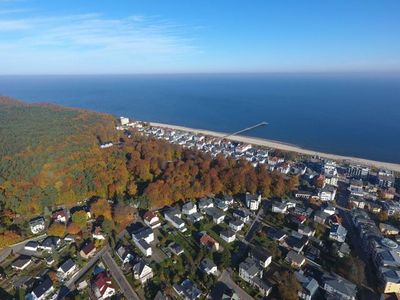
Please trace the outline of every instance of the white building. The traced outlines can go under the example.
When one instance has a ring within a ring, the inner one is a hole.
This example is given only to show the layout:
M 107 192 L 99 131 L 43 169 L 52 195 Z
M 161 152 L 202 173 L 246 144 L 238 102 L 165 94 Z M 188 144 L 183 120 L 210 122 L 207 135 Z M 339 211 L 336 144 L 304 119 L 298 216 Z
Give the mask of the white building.
M 246 193 L 246 205 L 250 210 L 254 211 L 258 210 L 261 203 L 261 195 L 255 195 L 248 193 Z
M 121 116 L 120 118 L 120 122 L 121 126 L 123 126 L 129 124 L 130 121 L 129 118 Z
M 164 214 L 166 220 L 175 228 L 177 229 L 181 232 L 185 232 L 187 229 L 183 220 L 180 218 L 181 214 L 174 210 L 171 210 Z
M 225 230 L 220 233 L 220 236 L 225 242 L 230 243 L 235 241 L 236 237 L 235 232 L 229 229 Z
M 58 278 L 62 280 L 65 279 L 73 274 L 77 271 L 77 266 L 72 259 L 67 259 L 57 270 L 57 274 Z
M 149 279 L 153 278 L 154 275 L 151 267 L 147 265 L 145 261 L 142 259 L 134 265 L 132 269 L 134 276 L 135 279 L 140 280 L 142 284 L 146 283 Z
M 332 186 L 325 186 L 324 188 L 320 189 L 318 195 L 321 201 L 334 201 L 336 194 L 336 188 L 335 188 Z
M 45 221 L 43 217 L 37 217 L 39 218 L 32 219 L 29 223 L 31 232 L 34 234 L 37 234 L 41 232 L 45 229 Z
M 182 213 L 186 215 L 191 215 L 197 212 L 197 208 L 195 204 L 191 201 L 187 201 L 182 207 Z

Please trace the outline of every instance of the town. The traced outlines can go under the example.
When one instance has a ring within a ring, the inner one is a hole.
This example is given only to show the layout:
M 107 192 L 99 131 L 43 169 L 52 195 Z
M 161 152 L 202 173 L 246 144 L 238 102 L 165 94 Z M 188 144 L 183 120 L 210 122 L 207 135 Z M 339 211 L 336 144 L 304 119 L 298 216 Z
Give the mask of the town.
M 297 187 L 288 198 L 265 198 L 258 194 L 248 193 L 237 195 L 212 195 L 198 199 L 187 199 L 157 210 L 137 208 L 133 223 L 117 234 L 110 231 L 105 222 L 99 222 L 94 213 L 97 199 L 87 199 L 75 207 L 60 207 L 33 219 L 28 224 L 32 238 L 0 250 L 0 288 L 11 293 L 19 292 L 20 299 L 240 299 L 387 299 L 400 293 L 400 222 L 399 179 L 394 171 L 294 154 L 192 133 L 151 126 L 145 123 L 121 117 L 117 130 L 123 131 L 127 139 L 136 134 L 147 137 L 161 139 L 180 146 L 208 153 L 213 157 L 220 155 L 247 160 L 255 167 L 263 166 L 271 172 L 298 176 Z M 48 235 L 49 226 L 65 227 L 59 234 Z M 64 232 L 72 223 L 79 227 L 75 234 Z M 101 149 L 113 147 L 116 143 L 107 142 L 100 145 Z M 113 201 L 110 199 L 101 205 L 113 208 Z

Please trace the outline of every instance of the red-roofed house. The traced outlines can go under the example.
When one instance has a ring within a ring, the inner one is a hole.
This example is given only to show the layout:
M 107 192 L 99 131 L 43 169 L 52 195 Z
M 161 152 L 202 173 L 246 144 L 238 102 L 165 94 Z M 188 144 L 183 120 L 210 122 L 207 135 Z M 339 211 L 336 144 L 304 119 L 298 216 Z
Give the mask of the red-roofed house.
M 214 239 L 206 233 L 204 233 L 201 238 L 200 241 L 201 244 L 209 250 L 214 250 L 218 251 L 219 249 L 219 243 Z
M 94 293 L 98 300 L 100 300 L 107 299 L 111 297 L 115 294 L 115 290 L 112 286 L 112 282 L 111 278 L 107 276 L 106 272 L 102 272 L 98 274 L 97 274 L 94 280 L 92 287 Z
M 57 210 L 59 211 L 55 211 L 52 213 L 52 217 L 53 221 L 57 222 L 66 223 L 67 219 L 67 218 L 66 214 L 64 210 Z
M 96 248 L 94 244 L 92 243 L 88 243 L 87 245 L 82 248 L 80 252 L 80 256 L 86 259 L 88 259 L 94 255 L 96 251 Z

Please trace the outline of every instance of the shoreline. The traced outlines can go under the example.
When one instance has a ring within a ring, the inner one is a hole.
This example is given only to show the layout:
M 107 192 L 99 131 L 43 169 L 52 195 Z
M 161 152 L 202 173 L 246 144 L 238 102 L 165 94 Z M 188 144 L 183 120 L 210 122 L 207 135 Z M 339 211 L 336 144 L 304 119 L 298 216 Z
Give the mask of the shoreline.
M 278 141 L 254 137 L 238 135 L 237 135 L 224 138 L 234 141 L 256 145 L 291 152 L 312 156 L 317 156 L 333 160 L 381 168 L 388 169 L 396 172 L 400 172 L 400 164 L 387 162 L 384 162 L 349 156 L 339 155 L 310 150 L 294 145 Z M 204 129 L 193 128 L 176 125 L 153 122 L 148 122 L 151 126 L 167 128 L 200 134 L 221 138 L 222 138 L 228 134 Z

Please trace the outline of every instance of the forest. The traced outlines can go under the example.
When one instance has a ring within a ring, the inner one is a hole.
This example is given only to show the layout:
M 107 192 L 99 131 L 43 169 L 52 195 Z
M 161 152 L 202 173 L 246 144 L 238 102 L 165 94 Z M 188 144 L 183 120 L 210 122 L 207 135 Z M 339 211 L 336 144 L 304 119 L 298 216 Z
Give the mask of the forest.
M 223 157 L 212 158 L 207 154 L 182 148 L 167 142 L 143 137 L 136 133 L 129 139 L 115 129 L 116 119 L 110 115 L 46 104 L 29 104 L 2 97 L 0 103 L 0 203 L 2 212 L 27 218 L 42 214 L 46 208 L 51 209 L 60 206 L 71 207 L 91 197 L 112 198 L 124 199 L 125 202 L 135 201 L 146 208 L 159 208 L 181 200 L 198 198 L 210 195 L 224 193 L 234 195 L 247 192 L 260 193 L 264 196 L 275 196 L 282 197 L 298 184 L 298 177 L 285 177 L 277 173 L 269 173 L 264 167 L 254 168 L 245 160 L 235 160 Z M 99 144 L 105 141 L 120 142 L 120 145 L 105 149 L 100 149 Z M 4 224 L 4 213 L 1 220 Z

